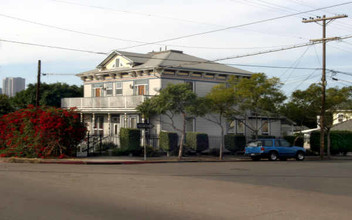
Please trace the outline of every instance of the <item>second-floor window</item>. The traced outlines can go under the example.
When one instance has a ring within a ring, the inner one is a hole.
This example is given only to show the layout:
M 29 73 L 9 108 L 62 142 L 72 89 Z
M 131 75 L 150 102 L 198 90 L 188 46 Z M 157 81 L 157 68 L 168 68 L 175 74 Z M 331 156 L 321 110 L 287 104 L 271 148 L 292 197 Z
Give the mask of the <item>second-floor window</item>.
M 123 82 L 116 82 L 116 95 L 122 95 L 123 94 L 122 83 Z
M 98 97 L 103 96 L 102 92 L 103 86 L 103 84 L 99 83 L 97 84 L 93 84 L 93 95 L 94 97 Z
M 111 83 L 105 83 L 104 86 L 106 96 L 112 96 L 113 94 L 113 84 Z
M 135 92 L 136 95 L 148 95 L 148 80 L 136 80 L 134 84 Z
M 344 121 L 344 114 L 338 114 L 338 121 L 339 123 Z
M 268 135 L 269 133 L 269 125 L 268 120 L 263 120 L 262 123 L 262 134 L 264 135 Z

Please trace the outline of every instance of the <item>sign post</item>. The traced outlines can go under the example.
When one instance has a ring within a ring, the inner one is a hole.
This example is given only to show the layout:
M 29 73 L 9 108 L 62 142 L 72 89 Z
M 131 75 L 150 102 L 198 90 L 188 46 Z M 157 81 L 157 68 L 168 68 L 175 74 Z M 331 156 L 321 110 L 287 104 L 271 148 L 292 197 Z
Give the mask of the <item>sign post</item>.
M 144 150 L 144 160 L 148 159 L 147 158 L 146 140 L 146 129 L 149 129 L 155 126 L 151 125 L 153 124 L 145 123 L 145 120 L 143 116 L 142 120 L 142 123 L 137 123 L 137 127 L 138 129 L 142 129 L 143 144 Z

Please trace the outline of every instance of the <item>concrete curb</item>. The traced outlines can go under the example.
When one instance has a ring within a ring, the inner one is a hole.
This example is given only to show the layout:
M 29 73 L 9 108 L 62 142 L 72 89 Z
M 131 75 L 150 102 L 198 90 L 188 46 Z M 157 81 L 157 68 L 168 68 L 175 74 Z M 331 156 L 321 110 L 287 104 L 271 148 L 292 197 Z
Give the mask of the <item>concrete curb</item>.
M 114 159 L 109 160 L 93 159 L 86 160 L 78 159 L 51 159 L 29 158 L 17 158 L 13 157 L 11 158 L 0 158 L 0 163 L 24 163 L 47 164 L 69 164 L 74 165 L 72 164 L 81 165 L 121 165 L 144 164 L 149 164 L 172 163 L 196 163 L 201 162 L 205 163 L 210 162 L 210 163 L 217 162 L 252 162 L 251 158 L 241 157 L 233 158 L 229 159 L 221 160 L 209 158 L 197 159 L 188 159 L 178 160 L 174 159 L 166 160 L 145 160 L 147 161 L 141 160 L 112 160 Z M 327 159 L 323 160 L 324 161 L 352 160 L 352 157 L 335 157 L 329 160 Z M 321 161 L 319 157 L 315 156 L 308 156 L 305 161 Z

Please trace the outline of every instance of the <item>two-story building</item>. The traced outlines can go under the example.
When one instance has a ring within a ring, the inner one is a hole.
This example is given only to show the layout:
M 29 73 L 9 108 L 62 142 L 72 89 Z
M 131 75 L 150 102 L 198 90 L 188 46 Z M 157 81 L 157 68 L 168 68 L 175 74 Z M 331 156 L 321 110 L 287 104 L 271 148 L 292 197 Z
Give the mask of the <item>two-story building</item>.
M 199 96 L 205 96 L 215 84 L 224 83 L 230 76 L 243 77 L 251 77 L 251 72 L 185 54 L 181 51 L 173 50 L 153 52 L 145 54 L 120 51 L 114 51 L 99 64 L 96 69 L 77 74 L 82 80 L 84 84 L 84 98 L 64 98 L 62 101 L 62 108 L 77 107 L 81 113 L 82 119 L 87 123 L 90 134 L 101 134 L 105 136 L 118 137 L 120 128 L 123 127 L 136 128 L 137 123 L 141 122 L 141 117 L 136 111 L 135 107 L 144 101 L 149 96 L 157 95 L 160 89 L 164 88 L 170 83 L 189 83 L 192 87 L 194 92 Z M 220 131 L 216 125 L 202 118 L 190 118 L 187 122 L 187 131 L 205 132 L 209 135 L 211 147 L 218 147 Z M 260 123 L 265 123 L 262 127 L 262 134 L 281 136 L 280 120 L 271 120 L 270 122 L 266 119 L 260 119 Z M 162 130 L 172 131 L 172 129 L 167 123 L 163 123 L 164 118 L 160 116 L 150 122 L 155 126 L 151 129 L 150 134 L 156 136 Z M 239 133 L 250 135 L 245 126 L 239 122 L 234 122 L 230 132 Z

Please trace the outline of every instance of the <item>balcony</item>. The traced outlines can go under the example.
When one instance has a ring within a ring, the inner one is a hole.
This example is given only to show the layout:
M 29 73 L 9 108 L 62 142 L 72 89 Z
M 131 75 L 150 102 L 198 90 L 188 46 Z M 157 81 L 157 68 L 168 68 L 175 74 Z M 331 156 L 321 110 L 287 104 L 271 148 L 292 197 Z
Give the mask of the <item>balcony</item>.
M 133 110 L 149 96 L 111 96 L 107 97 L 95 97 L 73 98 L 65 98 L 61 99 L 61 108 L 70 108 L 75 107 L 82 111 L 108 111 L 129 110 Z

